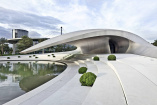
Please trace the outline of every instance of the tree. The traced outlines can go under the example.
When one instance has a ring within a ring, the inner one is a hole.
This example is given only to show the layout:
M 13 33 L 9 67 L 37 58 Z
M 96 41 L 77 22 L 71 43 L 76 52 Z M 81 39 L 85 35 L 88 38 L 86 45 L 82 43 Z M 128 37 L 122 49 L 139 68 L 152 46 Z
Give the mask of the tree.
M 0 42 L 1 52 L 2 56 L 4 52 L 3 50 L 4 48 L 4 45 L 7 41 L 8 40 L 4 38 L 0 38 Z
M 155 46 L 157 46 L 157 40 L 155 40 L 152 44 Z
M 13 50 L 11 47 L 10 48 L 8 44 L 4 44 L 3 49 L 3 52 L 6 54 L 11 54 Z M 1 45 L 0 48 L 1 49 Z M 2 51 L 1 51 L 1 52 L 2 52 Z
M 38 41 L 39 43 L 44 41 L 47 40 L 46 38 L 44 39 L 39 39 Z
M 55 47 L 55 52 L 62 52 L 63 48 L 63 46 L 62 45 L 58 45 L 56 46 Z
M 18 41 L 17 46 L 19 52 L 28 48 L 32 46 L 33 44 L 33 40 L 27 36 L 23 36 L 21 40 Z

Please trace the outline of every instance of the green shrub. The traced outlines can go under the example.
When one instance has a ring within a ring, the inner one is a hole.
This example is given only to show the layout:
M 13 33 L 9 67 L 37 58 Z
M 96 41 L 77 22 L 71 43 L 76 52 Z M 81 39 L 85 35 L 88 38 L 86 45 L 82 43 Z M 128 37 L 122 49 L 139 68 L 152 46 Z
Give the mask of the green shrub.
M 34 58 L 36 55 L 33 55 Z
M 29 56 L 30 59 L 32 56 Z
M 7 57 L 7 59 L 10 59 L 10 57 Z
M 9 64 L 11 62 L 6 62 Z
M 39 57 L 34 57 L 37 59 Z
M 54 55 L 53 53 L 52 55 Z
M 109 55 L 108 58 L 108 60 L 116 60 L 116 56 L 114 55 Z
M 86 73 L 87 69 L 86 67 L 83 67 L 79 68 L 78 72 L 81 74 L 82 74 Z
M 99 61 L 99 57 L 97 56 L 96 56 L 92 59 L 95 61 Z
M 20 56 L 17 57 L 20 58 Z
M 86 72 L 88 73 L 84 73 L 80 78 L 80 82 L 82 86 L 92 86 L 93 85 L 95 81 L 97 76 L 93 73 L 91 72 Z
M 53 57 L 56 57 L 54 54 Z
M 48 56 L 50 56 L 49 54 Z

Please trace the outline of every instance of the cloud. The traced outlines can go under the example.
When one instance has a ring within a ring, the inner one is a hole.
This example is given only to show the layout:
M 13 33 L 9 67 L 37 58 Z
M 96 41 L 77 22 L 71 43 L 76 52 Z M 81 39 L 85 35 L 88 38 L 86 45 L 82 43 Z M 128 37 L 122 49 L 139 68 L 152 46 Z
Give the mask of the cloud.
M 3 27 L 0 27 L 0 38 L 4 37 L 5 38 L 10 39 L 12 37 L 11 30 L 12 29 L 7 29 Z
M 21 27 L 26 26 L 24 27 L 29 27 L 37 29 L 52 29 L 57 30 L 56 25 L 63 23 L 59 20 L 53 17 L 47 16 L 40 16 L 28 13 L 25 13 L 17 11 L 7 9 L 3 8 L 0 8 L 0 21 L 1 19 L 0 23 L 5 24 L 9 24 L 10 26 L 13 25 L 11 26 Z
M 32 38 L 40 38 L 41 37 L 41 33 L 40 35 L 39 33 L 34 31 L 30 31 L 29 33 L 29 37 Z
M 34 31 L 38 33 L 43 37 L 51 37 L 55 34 L 61 34 L 59 29 L 62 24 L 63 28 L 63 33 L 80 30 L 87 29 L 101 28 L 110 29 L 118 29 L 128 31 L 134 33 L 151 42 L 157 38 L 157 20 L 156 22 L 157 14 L 157 4 L 156 0 L 119 0 L 63 0 L 19 0 L 21 1 L 15 0 L 5 0 L 0 3 L 1 10 L 0 8 L 2 18 L 0 16 L 1 24 L 3 21 L 3 25 L 0 25 L 6 28 L 11 27 L 20 27 L 28 29 L 30 31 Z M 6 20 L 5 17 L 9 17 Z

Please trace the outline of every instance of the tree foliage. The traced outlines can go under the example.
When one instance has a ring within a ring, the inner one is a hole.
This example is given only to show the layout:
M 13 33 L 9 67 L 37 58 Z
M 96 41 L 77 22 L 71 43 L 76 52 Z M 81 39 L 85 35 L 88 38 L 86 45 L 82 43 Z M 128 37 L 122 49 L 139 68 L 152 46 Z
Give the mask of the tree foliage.
M 18 44 L 17 42 L 17 47 L 19 52 L 28 48 L 32 46 L 33 44 L 33 40 L 27 36 L 23 36 L 21 40 L 19 40 Z
M 6 54 L 11 54 L 13 50 L 11 47 L 10 48 L 8 44 L 4 44 L 3 47 L 3 52 Z M 1 50 L 1 45 L 0 48 Z M 1 52 L 2 54 L 2 51 Z
M 155 40 L 152 44 L 155 46 L 157 46 L 157 40 Z
M 44 39 L 39 39 L 38 41 L 39 43 L 44 41 L 47 40 L 46 38 Z
M 3 38 L 0 38 L 0 42 L 1 52 L 2 56 L 4 53 L 4 44 L 7 43 L 7 39 Z

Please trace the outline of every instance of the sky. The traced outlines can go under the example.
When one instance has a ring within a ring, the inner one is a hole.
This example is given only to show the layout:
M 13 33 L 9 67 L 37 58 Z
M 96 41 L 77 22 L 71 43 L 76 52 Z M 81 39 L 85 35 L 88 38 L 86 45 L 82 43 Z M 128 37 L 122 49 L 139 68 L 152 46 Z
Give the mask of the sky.
M 128 31 L 136 34 L 140 36 L 146 40 L 152 42 L 157 39 L 157 0 L 0 0 L 0 37 L 4 37 L 8 39 L 11 38 L 11 29 L 24 29 L 29 31 L 29 37 L 46 37 L 51 38 L 60 35 L 60 27 L 63 26 L 63 33 L 66 33 L 80 30 L 91 29 L 115 29 Z

